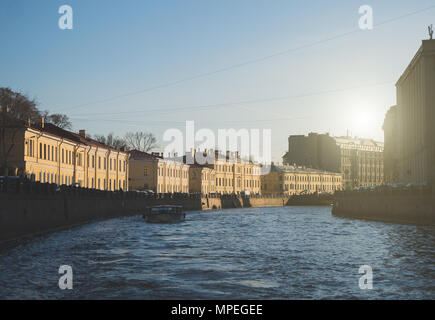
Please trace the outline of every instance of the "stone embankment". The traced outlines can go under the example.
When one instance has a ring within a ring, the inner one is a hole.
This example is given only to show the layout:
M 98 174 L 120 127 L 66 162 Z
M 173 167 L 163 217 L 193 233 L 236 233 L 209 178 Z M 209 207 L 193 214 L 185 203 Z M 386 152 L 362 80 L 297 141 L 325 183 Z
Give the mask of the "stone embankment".
M 435 225 L 435 194 L 430 186 L 417 186 L 405 188 L 378 187 L 372 190 L 348 191 L 337 192 L 334 197 L 334 202 L 332 211 L 332 215 L 349 218 L 355 218 L 398 223 L 424 225 Z
M 209 197 L 205 197 L 195 194 L 166 194 L 152 195 L 135 192 L 115 192 L 94 190 L 62 186 L 60 190 L 55 184 L 45 184 L 29 182 L 25 182 L 14 185 L 0 185 L 0 242 L 41 234 L 46 232 L 64 229 L 93 221 L 125 216 L 139 215 L 144 213 L 146 207 L 157 205 L 182 205 L 185 211 L 250 207 L 273 206 L 283 205 L 288 199 L 280 197 L 242 197 L 233 195 Z

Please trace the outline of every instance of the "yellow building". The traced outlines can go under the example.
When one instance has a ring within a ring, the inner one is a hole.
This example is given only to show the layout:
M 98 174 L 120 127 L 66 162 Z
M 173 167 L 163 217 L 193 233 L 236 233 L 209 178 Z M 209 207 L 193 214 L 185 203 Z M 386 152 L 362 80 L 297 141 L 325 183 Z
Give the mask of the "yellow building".
M 211 165 L 215 173 L 215 193 L 222 194 L 239 194 L 243 192 L 248 192 L 251 194 L 259 194 L 261 191 L 261 165 L 248 160 L 241 159 L 237 152 L 228 152 L 224 155 L 211 151 L 201 151 L 204 155 L 213 153 L 212 157 L 213 161 Z M 192 154 L 188 155 L 190 159 L 195 159 L 196 150 L 192 150 Z
M 342 190 L 343 186 L 341 173 L 335 173 L 318 170 L 292 166 L 278 166 L 272 165 L 270 172 L 267 174 L 262 176 L 262 194 L 283 194 L 288 195 L 322 193 L 333 193 L 338 190 Z
M 162 155 L 154 153 L 150 154 L 136 150 L 130 151 L 129 169 L 129 184 L 131 190 L 152 190 L 156 193 L 189 193 L 189 166 L 178 160 L 174 159 L 164 159 Z
M 191 193 L 200 193 L 204 195 L 208 195 L 212 194 L 216 192 L 215 183 L 215 175 L 216 177 L 215 171 L 212 166 L 205 166 L 194 164 L 196 165 L 190 165 L 189 184 L 189 188 Z
M 11 130 L 10 134 L 12 150 L 8 158 L 8 166 L 13 170 L 12 174 L 24 176 L 32 180 L 44 183 L 55 183 L 61 185 L 67 185 L 78 184 L 82 187 L 93 188 L 103 190 L 128 190 L 128 153 L 108 147 L 86 136 L 85 130 L 81 130 L 79 134 L 68 131 L 46 122 L 42 119 L 39 124 L 31 124 L 21 125 Z

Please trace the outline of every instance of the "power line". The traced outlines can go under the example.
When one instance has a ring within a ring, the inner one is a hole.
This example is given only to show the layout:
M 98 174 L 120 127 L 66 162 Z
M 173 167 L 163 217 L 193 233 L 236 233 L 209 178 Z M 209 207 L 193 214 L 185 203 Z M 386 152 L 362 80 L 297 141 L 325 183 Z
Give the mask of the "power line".
M 78 109 L 93 104 L 100 104 L 118 99 L 136 95 L 145 93 L 156 90 L 173 86 L 186 82 L 210 76 L 216 74 L 229 71 L 238 68 L 248 65 L 264 61 L 275 57 L 280 56 L 311 47 L 330 41 L 338 39 L 362 31 L 359 29 L 354 29 L 354 30 L 303 45 L 298 47 L 292 48 L 269 55 L 243 62 L 209 72 L 195 75 L 191 77 L 161 84 L 159 85 L 133 92 L 122 94 L 99 100 L 94 100 L 93 102 L 83 103 L 65 108 L 57 109 L 57 111 L 60 111 L 68 109 Z M 374 25 L 375 26 L 380 26 L 414 15 L 427 11 L 431 9 L 435 8 L 435 4 L 431 6 L 390 19 L 384 21 Z
M 220 107 L 225 107 L 239 105 L 254 104 L 268 102 L 274 102 L 307 97 L 326 94 L 336 93 L 344 91 L 380 86 L 388 84 L 394 83 L 394 81 L 386 81 L 382 82 L 365 85 L 355 86 L 343 88 L 311 92 L 295 95 L 276 97 L 265 98 L 232 102 L 213 104 L 190 106 L 167 108 L 158 108 L 147 110 L 126 111 L 118 112 L 111 112 L 93 113 L 79 114 L 78 116 L 110 115 L 133 114 L 142 114 L 151 113 L 155 114 L 160 113 L 167 113 L 179 111 L 183 111 L 189 109 L 208 109 Z
M 140 121 L 138 120 L 116 119 L 92 118 L 94 119 L 84 118 L 70 118 L 71 120 L 86 121 L 90 122 L 97 121 L 102 121 L 120 123 L 124 123 L 141 126 L 145 124 L 150 127 L 150 123 L 156 126 L 162 125 L 166 126 L 169 124 L 174 124 L 185 125 L 186 121 L 168 120 L 144 120 Z M 305 117 L 293 117 L 285 118 L 281 117 L 276 119 L 268 119 L 246 120 L 225 120 L 225 123 L 256 123 L 263 122 L 280 121 L 299 120 L 313 118 L 313 116 L 307 116 Z M 210 120 L 201 120 L 200 122 L 214 122 L 218 123 L 218 121 Z

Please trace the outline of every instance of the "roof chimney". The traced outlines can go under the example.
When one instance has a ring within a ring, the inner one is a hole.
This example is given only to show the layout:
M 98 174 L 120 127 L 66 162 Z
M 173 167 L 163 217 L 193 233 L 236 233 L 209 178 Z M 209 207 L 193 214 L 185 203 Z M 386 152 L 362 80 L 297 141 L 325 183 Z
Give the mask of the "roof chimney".
M 86 134 L 86 130 L 79 130 L 79 135 L 84 138 L 87 138 Z
M 41 120 L 41 127 L 44 128 L 45 122 L 45 117 L 42 117 Z

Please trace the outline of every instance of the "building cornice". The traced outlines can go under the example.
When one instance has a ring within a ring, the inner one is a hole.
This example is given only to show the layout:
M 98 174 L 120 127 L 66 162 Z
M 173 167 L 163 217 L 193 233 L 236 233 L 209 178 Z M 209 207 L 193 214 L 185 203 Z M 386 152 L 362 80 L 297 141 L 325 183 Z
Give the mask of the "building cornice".
M 435 40 L 423 40 L 421 45 L 417 52 L 399 79 L 396 83 L 396 86 L 400 86 L 406 79 L 419 61 L 422 56 L 433 55 L 435 55 Z

